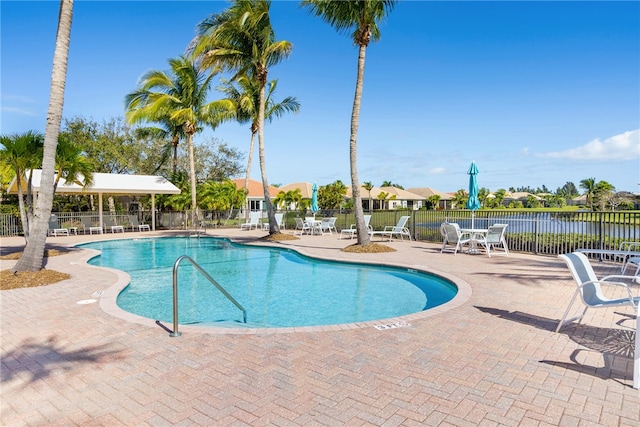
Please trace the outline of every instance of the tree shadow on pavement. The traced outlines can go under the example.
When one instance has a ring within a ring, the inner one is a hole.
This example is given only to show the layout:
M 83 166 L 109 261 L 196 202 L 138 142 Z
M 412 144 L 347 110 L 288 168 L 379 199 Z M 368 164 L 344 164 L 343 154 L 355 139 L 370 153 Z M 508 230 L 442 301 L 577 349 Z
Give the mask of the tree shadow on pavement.
M 0 373 L 0 383 L 6 383 L 16 378 L 24 379 L 30 376 L 24 385 L 38 381 L 51 375 L 57 371 L 69 372 L 81 364 L 90 363 L 102 363 L 123 359 L 122 350 L 109 350 L 107 344 L 86 347 L 70 350 L 59 344 L 57 337 L 51 336 L 42 343 L 33 338 L 26 339 L 16 349 L 3 353 L 0 357 L 2 361 L 2 369 Z
M 575 349 L 568 358 L 574 363 L 549 360 L 540 360 L 541 363 L 562 367 L 566 369 L 595 376 L 602 379 L 629 379 L 629 372 L 628 367 L 632 365 L 635 342 L 635 315 L 617 312 L 622 318 L 615 323 L 627 329 L 597 327 L 586 324 L 570 324 L 563 327 L 558 333 L 565 335 L 578 344 L 589 350 Z M 509 311 L 495 308 L 475 306 L 480 311 L 508 320 L 535 327 L 550 332 L 555 332 L 560 319 L 552 319 L 517 311 Z M 604 366 L 599 367 L 582 364 L 578 360 L 578 354 L 590 351 L 602 354 L 604 361 Z

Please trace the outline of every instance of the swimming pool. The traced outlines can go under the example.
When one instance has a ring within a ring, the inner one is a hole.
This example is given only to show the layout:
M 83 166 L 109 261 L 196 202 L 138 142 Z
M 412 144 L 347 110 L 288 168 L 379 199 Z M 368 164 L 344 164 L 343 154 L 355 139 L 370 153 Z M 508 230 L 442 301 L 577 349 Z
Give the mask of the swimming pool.
M 247 323 L 242 323 L 242 312 L 227 299 L 189 263 L 182 263 L 179 268 L 179 324 L 188 324 L 266 328 L 330 325 L 388 319 L 426 310 L 448 302 L 456 295 L 457 287 L 450 281 L 441 277 L 409 269 L 325 261 L 309 258 L 287 249 L 260 247 L 235 244 L 225 239 L 207 238 L 167 237 L 104 241 L 85 244 L 79 246 L 100 250 L 102 255 L 90 259 L 89 264 L 123 270 L 131 276 L 131 283 L 117 296 L 117 305 L 124 310 L 146 318 L 169 322 L 173 321 L 172 276 L 174 262 L 183 255 L 191 257 L 236 299 L 247 311 Z

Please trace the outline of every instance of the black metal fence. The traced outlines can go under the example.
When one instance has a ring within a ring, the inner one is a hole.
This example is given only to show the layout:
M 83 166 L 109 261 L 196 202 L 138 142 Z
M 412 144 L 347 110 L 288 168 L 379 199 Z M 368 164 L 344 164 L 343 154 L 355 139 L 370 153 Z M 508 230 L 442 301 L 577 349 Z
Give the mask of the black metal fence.
M 570 252 L 578 248 L 619 249 L 621 242 L 640 242 L 640 211 L 600 212 L 542 212 L 522 210 L 482 210 L 474 212 L 463 210 L 410 210 L 364 212 L 372 215 L 370 225 L 377 231 L 387 226 L 396 224 L 401 216 L 410 215 L 408 226 L 414 239 L 436 243 L 443 241 L 439 226 L 445 221 L 458 223 L 461 228 L 485 228 L 496 223 L 508 224 L 506 238 L 510 251 L 552 255 Z M 198 212 L 199 226 L 204 225 L 208 228 L 223 227 L 237 227 L 246 220 L 238 211 L 224 212 Z M 156 229 L 182 230 L 192 229 L 190 212 L 157 212 L 156 217 Z M 97 223 L 98 215 L 94 213 L 55 213 L 61 228 L 86 223 Z M 0 214 L 0 236 L 22 235 L 20 219 L 14 215 Z M 315 217 L 333 216 L 337 218 L 336 229 L 348 228 L 356 221 L 353 212 L 322 210 Z M 296 211 L 286 211 L 284 217 L 286 228 L 291 229 L 295 228 L 295 216 L 306 216 Z M 129 215 L 115 215 L 126 226 Z M 141 221 L 150 224 L 150 218 L 141 217 Z M 104 212 L 103 218 L 114 216 Z

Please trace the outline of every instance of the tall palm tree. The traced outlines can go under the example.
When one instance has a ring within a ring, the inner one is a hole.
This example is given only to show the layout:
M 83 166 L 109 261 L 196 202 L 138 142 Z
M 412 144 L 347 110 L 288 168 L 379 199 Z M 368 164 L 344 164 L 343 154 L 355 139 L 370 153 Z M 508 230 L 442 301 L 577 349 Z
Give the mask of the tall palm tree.
M 139 137 L 146 138 L 146 137 L 157 138 L 161 140 L 169 140 L 169 143 L 163 146 L 161 156 L 159 163 L 156 167 L 154 174 L 158 170 L 165 164 L 169 157 L 172 157 L 172 173 L 177 173 L 177 169 L 178 161 L 177 156 L 179 141 L 186 136 L 181 125 L 172 121 L 170 117 L 166 117 L 157 119 L 156 122 L 157 126 L 140 127 L 136 129 L 136 133 Z
M 142 76 L 139 88 L 125 97 L 126 112 L 125 117 L 129 123 L 150 122 L 169 123 L 173 126 L 180 126 L 187 137 L 188 144 L 191 197 L 191 225 L 195 226 L 197 219 L 196 179 L 193 138 L 196 133 L 202 130 L 202 125 L 206 124 L 215 129 L 221 120 L 220 115 L 227 110 L 228 103 L 219 101 L 206 102 L 212 79 L 220 69 L 214 67 L 207 71 L 203 71 L 192 61 L 183 56 L 169 60 L 171 74 L 155 70 L 148 72 Z
M 585 193 L 590 210 L 593 210 L 593 200 L 596 189 L 596 179 L 592 177 L 593 178 L 588 178 L 580 181 L 579 187 L 585 190 Z
M 235 108 L 236 114 L 236 120 L 241 123 L 251 122 L 251 135 L 249 152 L 245 180 L 245 193 L 248 193 L 248 189 L 254 148 L 255 138 L 259 128 L 258 121 L 259 106 L 260 100 L 260 90 L 258 81 L 245 75 L 240 75 L 234 81 L 222 80 L 222 85 L 217 89 L 226 94 L 228 100 L 232 102 Z M 298 113 L 300 105 L 295 97 L 286 97 L 280 102 L 276 102 L 273 98 L 277 85 L 277 80 L 272 80 L 268 83 L 266 91 L 265 120 L 271 122 L 274 118 L 278 118 L 288 112 Z M 248 198 L 247 200 L 247 213 L 250 210 Z M 233 84 L 236 83 L 238 87 Z
M 279 226 L 276 221 L 273 205 L 270 198 L 265 159 L 264 128 L 266 105 L 266 90 L 269 68 L 288 57 L 292 49 L 292 44 L 287 41 L 276 41 L 269 13 L 271 1 L 267 0 L 236 0 L 229 8 L 219 14 L 213 14 L 199 24 L 198 35 L 193 52 L 200 60 L 204 67 L 214 67 L 221 66 L 224 70 L 235 71 L 235 76 L 246 75 L 256 80 L 259 91 L 259 98 L 257 119 L 259 147 L 259 157 L 264 196 L 269 220 L 269 234 L 280 233 Z
M 357 157 L 357 138 L 361 101 L 364 79 L 364 72 L 366 49 L 370 42 L 379 40 L 381 34 L 377 23 L 390 13 L 396 2 L 395 0 L 364 0 L 352 1 L 330 0 L 303 0 L 301 4 L 310 9 L 311 13 L 327 22 L 340 32 L 349 33 L 354 43 L 359 47 L 356 86 L 351 119 L 350 146 L 350 163 L 352 187 L 358 244 L 365 245 L 370 243 L 370 238 L 364 220 L 364 214 L 362 206 L 356 161 Z
M 30 186 L 33 168 L 38 168 L 42 161 L 44 142 L 44 137 L 41 133 L 34 131 L 29 131 L 23 134 L 16 134 L 8 136 L 2 136 L 0 142 L 4 148 L 0 153 L 0 158 L 4 164 L 9 165 L 15 174 L 18 194 L 19 209 L 24 232 L 24 236 L 27 242 L 29 237 L 30 222 L 32 218 L 32 208 Z M 30 171 L 28 179 L 27 192 L 27 207 L 25 207 L 23 182 L 22 178 L 28 169 Z
M 42 268 L 42 264 L 48 228 L 48 222 L 53 203 L 54 188 L 54 175 L 56 148 L 62 117 L 66 81 L 67 67 L 73 9 L 73 0 L 61 0 L 52 70 L 50 97 L 45 130 L 41 183 L 41 189 L 35 210 L 33 226 L 22 256 L 14 266 L 12 271 L 38 271 Z

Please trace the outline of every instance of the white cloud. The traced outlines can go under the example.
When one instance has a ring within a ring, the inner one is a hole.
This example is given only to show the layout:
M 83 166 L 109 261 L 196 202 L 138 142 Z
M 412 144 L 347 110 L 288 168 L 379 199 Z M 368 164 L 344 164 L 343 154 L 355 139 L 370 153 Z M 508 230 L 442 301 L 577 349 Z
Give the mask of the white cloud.
M 438 175 L 446 173 L 446 169 L 443 167 L 437 167 L 429 170 L 429 174 L 436 175 Z
M 582 146 L 562 151 L 537 154 L 538 157 L 557 158 L 562 158 L 574 160 L 628 160 L 640 157 L 640 128 L 632 131 L 628 131 L 608 138 L 603 141 L 598 138 L 593 140 Z
M 26 116 L 37 116 L 37 114 L 33 111 L 21 108 L 11 107 L 4 107 L 3 105 L 2 110 L 4 112 L 11 113 Z

